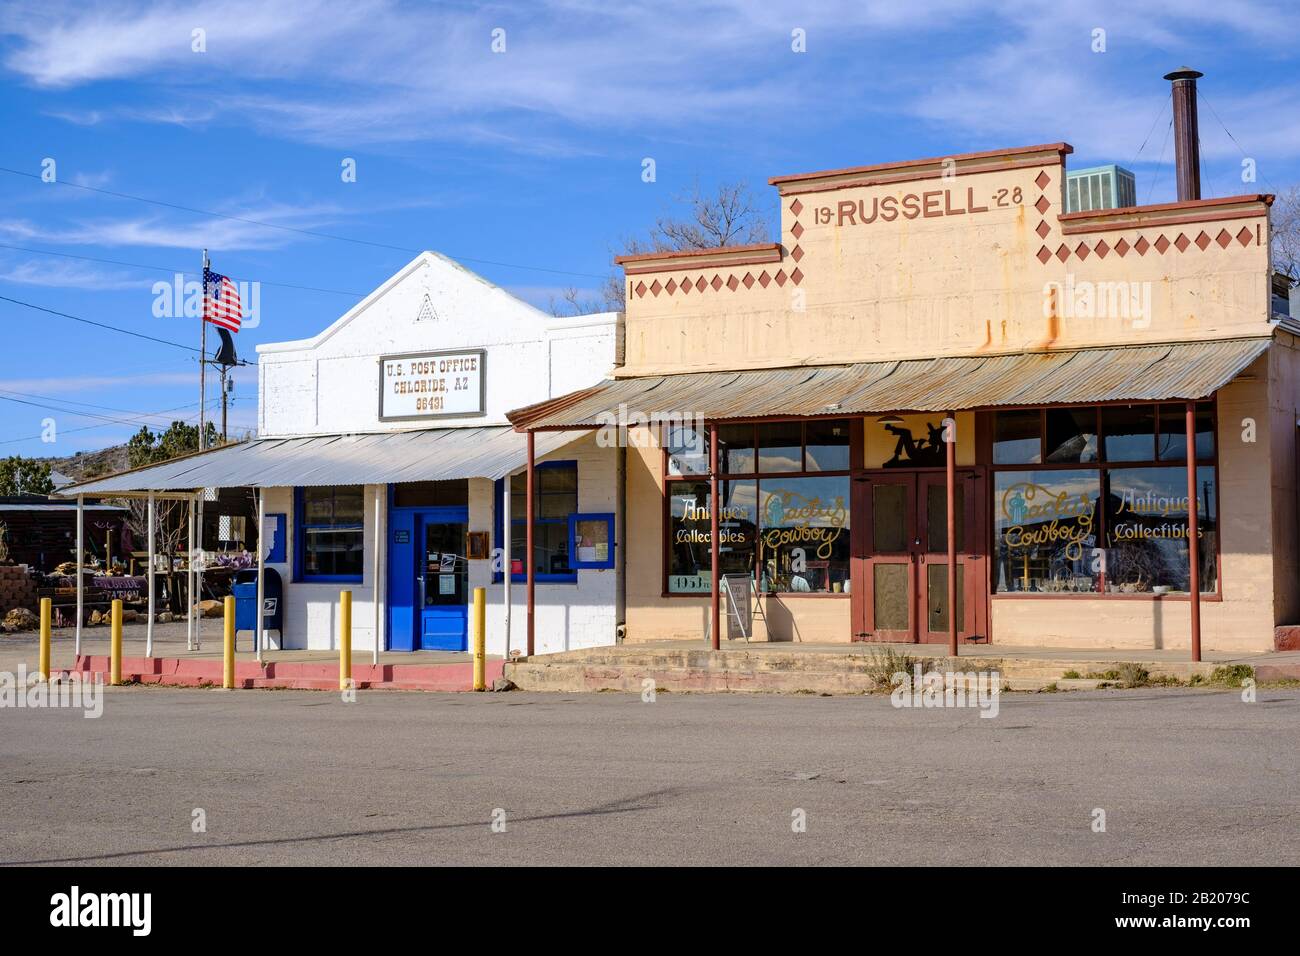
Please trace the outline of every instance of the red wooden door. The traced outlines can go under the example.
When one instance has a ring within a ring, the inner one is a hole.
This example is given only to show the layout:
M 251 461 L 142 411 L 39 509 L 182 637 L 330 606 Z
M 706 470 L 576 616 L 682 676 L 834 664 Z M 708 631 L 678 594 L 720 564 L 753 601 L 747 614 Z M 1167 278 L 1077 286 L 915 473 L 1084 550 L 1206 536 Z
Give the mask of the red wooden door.
M 854 640 L 893 643 L 946 642 L 948 638 L 946 477 L 942 473 L 909 471 L 896 473 L 876 472 L 853 481 L 852 615 Z M 955 492 L 958 590 L 958 639 L 987 634 L 986 587 L 983 553 L 982 478 L 970 469 L 957 471 Z

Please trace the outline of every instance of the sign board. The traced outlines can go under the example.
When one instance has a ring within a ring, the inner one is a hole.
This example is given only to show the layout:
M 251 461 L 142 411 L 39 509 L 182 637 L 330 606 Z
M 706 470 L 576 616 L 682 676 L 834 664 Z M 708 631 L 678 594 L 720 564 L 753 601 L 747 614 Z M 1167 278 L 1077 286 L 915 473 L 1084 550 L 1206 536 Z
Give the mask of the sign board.
M 722 575 L 722 589 L 727 598 L 728 624 L 727 640 L 742 638 L 748 641 L 752 632 L 753 610 L 753 591 L 754 579 L 750 573 Z
M 285 563 L 287 559 L 285 530 L 286 526 L 286 513 L 271 513 L 264 515 L 265 522 L 261 531 L 261 547 L 264 553 L 264 560 L 268 563 Z
M 485 350 L 463 350 L 459 351 L 420 353 L 381 356 L 379 362 L 379 418 L 383 421 L 417 420 L 480 415 L 485 414 Z

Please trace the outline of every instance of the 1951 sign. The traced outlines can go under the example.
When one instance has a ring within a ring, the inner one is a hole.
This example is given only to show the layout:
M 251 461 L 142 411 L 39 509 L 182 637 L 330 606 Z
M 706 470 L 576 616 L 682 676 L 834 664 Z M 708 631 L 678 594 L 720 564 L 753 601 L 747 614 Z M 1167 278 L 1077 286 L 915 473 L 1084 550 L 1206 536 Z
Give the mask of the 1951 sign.
M 380 396 L 379 419 L 385 421 L 480 415 L 485 413 L 485 352 L 481 350 L 459 351 L 380 356 Z

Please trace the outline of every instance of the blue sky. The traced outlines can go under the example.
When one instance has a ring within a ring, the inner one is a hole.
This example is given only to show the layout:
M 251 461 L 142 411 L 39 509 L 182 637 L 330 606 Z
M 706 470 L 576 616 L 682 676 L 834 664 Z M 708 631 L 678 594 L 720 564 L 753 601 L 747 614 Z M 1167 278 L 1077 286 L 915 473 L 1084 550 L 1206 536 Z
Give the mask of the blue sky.
M 973 0 L 843 2 L 401 3 L 384 0 L 216 0 L 194 4 L 0 1 L 0 166 L 24 175 L 0 171 L 0 295 L 163 339 L 197 343 L 197 320 L 154 317 L 154 283 L 176 270 L 197 271 L 205 245 L 217 270 L 261 286 L 261 323 L 236 337 L 241 355 L 252 360 L 258 342 L 302 338 L 323 328 L 423 248 L 441 251 L 542 308 L 567 287 L 596 290 L 622 237 L 640 234 L 694 184 L 747 181 L 777 222 L 771 175 L 1061 140 L 1074 144 L 1073 167 L 1116 161 L 1136 171 L 1140 203 L 1173 199 L 1167 84 L 1160 75 L 1185 63 L 1201 70 L 1204 195 L 1281 191 L 1300 180 L 1297 55 L 1286 40 L 1297 12 L 1293 4 L 1196 0 L 984 3 Z M 175 409 L 147 423 L 198 416 L 194 354 L 0 301 L 0 454 L 62 455 L 126 440 L 143 414 Z M 337 241 L 108 196 L 77 184 L 370 243 Z M 236 433 L 253 427 L 256 399 L 254 371 L 239 372 L 232 421 Z M 1255 160 L 1259 182 L 1241 183 L 1242 155 Z M 39 181 L 45 159 L 54 159 L 58 184 Z M 642 160 L 655 159 L 657 181 L 642 182 Z M 341 181 L 343 159 L 356 160 L 356 182 Z M 45 418 L 55 419 L 57 441 L 40 441 Z M 806 32 L 806 53 L 791 50 L 795 29 Z M 493 30 L 504 30 L 505 52 L 492 52 Z M 194 30 L 204 30 L 205 52 L 194 51 Z

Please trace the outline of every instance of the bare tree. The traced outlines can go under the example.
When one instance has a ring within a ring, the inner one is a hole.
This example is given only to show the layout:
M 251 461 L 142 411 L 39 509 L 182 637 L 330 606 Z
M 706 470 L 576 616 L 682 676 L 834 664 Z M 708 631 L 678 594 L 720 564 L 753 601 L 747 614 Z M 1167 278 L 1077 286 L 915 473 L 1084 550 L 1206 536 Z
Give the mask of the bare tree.
M 184 609 L 176 583 L 175 558 L 187 544 L 188 527 L 185 502 L 168 499 L 159 499 L 155 501 L 157 555 L 165 558 L 169 609 L 174 613 L 181 613 Z M 127 522 L 134 535 L 147 543 L 148 538 L 147 499 L 130 499 L 119 503 L 125 503 L 129 510 Z
M 560 297 L 550 296 L 548 308 L 553 316 L 573 316 L 584 315 L 613 310 L 607 303 L 605 294 L 605 285 L 602 289 L 600 296 L 583 295 L 583 292 L 574 287 L 565 288 Z
M 1277 196 L 1272 207 L 1272 245 L 1271 254 L 1274 268 L 1294 279 L 1300 279 L 1300 186 L 1292 186 Z
M 682 213 L 660 215 L 644 238 L 623 237 L 615 254 L 622 255 L 715 248 L 771 241 L 771 224 L 745 182 L 720 184 L 713 193 L 703 193 L 697 183 L 690 191 L 677 196 L 677 203 L 685 209 Z M 625 290 L 621 273 L 616 270 L 608 276 L 595 296 L 583 297 L 576 289 L 567 289 L 560 300 L 551 299 L 550 310 L 554 315 L 575 315 L 604 310 L 621 312 L 625 307 Z

